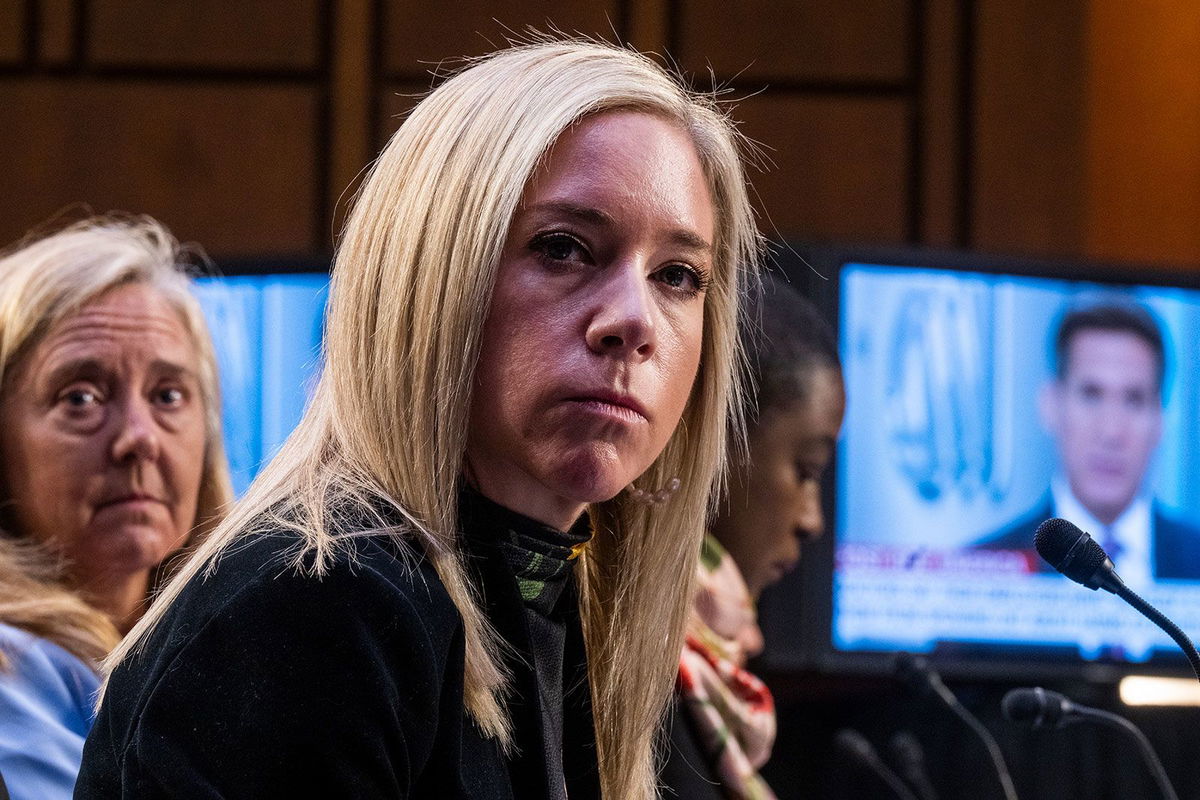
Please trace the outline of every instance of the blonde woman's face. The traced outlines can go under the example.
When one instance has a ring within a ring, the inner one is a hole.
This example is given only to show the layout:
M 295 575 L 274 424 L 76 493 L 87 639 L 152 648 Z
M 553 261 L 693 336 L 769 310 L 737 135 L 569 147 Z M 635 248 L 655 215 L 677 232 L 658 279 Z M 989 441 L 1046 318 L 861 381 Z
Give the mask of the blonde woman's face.
M 205 421 L 196 348 L 174 308 L 155 290 L 139 284 L 111 290 L 52 327 L 20 365 L 0 404 L 0 446 L 5 493 L 11 500 L 9 511 L 21 535 L 44 543 L 67 557 L 74 581 L 97 598 L 125 590 L 131 583 L 144 581 L 149 571 L 183 543 L 195 517 L 205 449 Z
M 640 475 L 660 453 L 680 420 L 698 371 L 702 343 L 704 295 L 713 259 L 714 209 L 698 156 L 688 134 L 672 123 L 642 112 L 609 112 L 583 120 L 562 135 L 526 189 L 506 240 L 484 336 L 473 399 L 467 455 L 469 475 L 486 497 L 556 527 L 567 527 L 587 503 L 610 499 Z

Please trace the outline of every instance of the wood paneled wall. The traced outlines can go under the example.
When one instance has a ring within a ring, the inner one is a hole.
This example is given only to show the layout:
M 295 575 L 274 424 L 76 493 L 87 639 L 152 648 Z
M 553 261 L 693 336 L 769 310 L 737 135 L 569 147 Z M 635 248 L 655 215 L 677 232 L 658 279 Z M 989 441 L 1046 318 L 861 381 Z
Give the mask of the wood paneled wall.
M 1200 7 L 1189 0 L 1145 0 L 1134 5 L 1111 1 L 1095 3 L 1088 20 L 1086 64 L 1089 77 L 1086 117 L 1083 121 L 1085 154 L 1086 250 L 1100 256 L 1200 263 L 1200 92 Z
M 1188 192 L 1183 172 L 1170 199 L 1172 236 L 1149 219 L 1166 203 L 1126 203 L 1129 187 L 1146 183 L 1146 170 L 1170 173 L 1181 152 L 1200 166 L 1200 144 L 1186 114 L 1138 117 L 1138 99 L 1116 83 L 1122 72 L 1104 42 L 1125 30 L 1117 4 L 1098 14 L 1102 0 L 1004 0 L 470 0 L 434 5 L 389 0 L 0 0 L 0 241 L 11 241 L 47 217 L 73 205 L 152 213 L 220 258 L 328 252 L 351 186 L 444 59 L 486 52 L 528 26 L 585 32 L 672 56 L 700 88 L 725 87 L 745 133 L 762 146 L 764 169 L 751 171 L 766 233 L 800 238 L 919 243 L 1000 250 L 1200 262 L 1200 192 Z M 1116 170 L 1114 155 L 1127 145 L 1129 126 L 1106 115 L 1115 98 L 1127 98 L 1124 122 L 1175 127 L 1159 151 L 1147 132 L 1138 163 Z M 1118 37 L 1122 55 L 1151 39 L 1152 24 L 1141 43 Z M 1156 61 L 1151 57 L 1136 79 L 1153 82 Z M 1186 96 L 1192 115 L 1200 108 L 1199 89 Z M 1153 0 L 1165 8 L 1181 0 Z

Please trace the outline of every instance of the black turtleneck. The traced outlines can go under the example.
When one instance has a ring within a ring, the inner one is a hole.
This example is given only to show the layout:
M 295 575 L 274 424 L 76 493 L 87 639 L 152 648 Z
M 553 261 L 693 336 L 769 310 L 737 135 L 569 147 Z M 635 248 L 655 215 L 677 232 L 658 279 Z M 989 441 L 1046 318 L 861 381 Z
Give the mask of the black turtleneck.
M 504 661 L 513 678 L 507 703 L 514 728 L 514 751 L 507 756 L 475 726 L 463 703 L 464 643 L 461 619 L 430 562 L 381 533 L 348 539 L 320 577 L 293 565 L 301 539 L 288 530 L 254 536 L 228 549 L 211 574 L 190 581 L 139 652 L 116 668 L 85 750 L 76 798 L 114 798 L 314 796 L 389 798 L 586 800 L 599 797 L 593 726 L 571 550 L 588 538 L 585 523 L 557 532 L 467 491 L 461 496 L 463 543 L 488 619 L 507 644 Z
M 580 638 L 567 650 L 568 622 L 578 628 L 578 603 L 573 570 L 575 556 L 592 536 L 586 514 L 568 532 L 561 531 L 502 507 L 468 488 L 460 496 L 460 523 L 490 621 L 514 650 L 506 664 L 513 677 L 513 693 L 510 700 L 518 740 L 526 743 L 526 749 L 513 760 L 516 774 L 546 776 L 540 788 L 546 797 L 563 800 L 567 797 L 563 761 L 564 707 L 582 715 L 589 699 L 579 695 L 586 686 L 586 663 Z M 576 680 L 571 697 L 564 697 L 564 671 Z M 540 739 L 540 754 L 530 748 Z

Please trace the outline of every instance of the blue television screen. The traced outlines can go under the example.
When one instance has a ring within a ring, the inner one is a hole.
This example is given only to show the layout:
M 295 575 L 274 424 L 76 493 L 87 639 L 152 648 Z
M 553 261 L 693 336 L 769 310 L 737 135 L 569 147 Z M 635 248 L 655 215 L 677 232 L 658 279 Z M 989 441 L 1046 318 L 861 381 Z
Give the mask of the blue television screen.
M 1176 646 L 1159 630 L 1112 594 L 1090 591 L 1053 571 L 1033 550 L 1033 530 L 1047 516 L 1068 517 L 1107 548 L 1125 582 L 1186 629 L 1200 632 L 1200 381 L 1200 290 L 1159 285 L 1137 285 L 967 269 L 843 262 L 837 284 L 838 331 L 849 405 L 837 456 L 830 634 L 833 648 L 846 654 L 896 650 L 954 654 L 1018 652 L 1124 664 L 1174 658 Z
M 280 273 L 196 278 L 194 285 L 214 341 L 221 383 L 223 432 L 235 490 L 240 495 L 300 420 L 319 371 L 323 320 L 329 280 L 328 273 Z

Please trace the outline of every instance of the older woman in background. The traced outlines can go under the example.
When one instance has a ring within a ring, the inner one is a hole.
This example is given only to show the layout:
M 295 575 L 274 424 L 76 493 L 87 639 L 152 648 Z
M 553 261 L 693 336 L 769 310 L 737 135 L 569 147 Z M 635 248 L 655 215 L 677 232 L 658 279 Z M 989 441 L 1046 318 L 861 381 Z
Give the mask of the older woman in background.
M 732 470 L 728 496 L 710 527 L 701 551 L 699 582 L 680 665 L 676 710 L 670 730 L 671 748 L 661 777 L 668 788 L 685 800 L 768 800 L 775 796 L 757 772 L 770 755 L 775 733 L 774 705 L 768 689 L 743 666 L 763 648 L 754 607 L 762 591 L 798 564 L 802 542 L 822 535 L 824 525 L 820 487 L 822 475 L 832 456 L 846 404 L 834 333 L 812 304 L 776 278 L 765 280 L 758 310 L 762 330 L 745 329 L 752 376 L 757 390 L 756 407 L 747 408 L 750 424 L 748 458 Z
M 211 343 L 174 239 L 156 221 L 145 219 L 90 219 L 0 255 L 0 659 L 0 771 L 13 798 L 61 798 L 71 794 L 99 683 L 95 667 L 142 614 L 169 558 L 214 524 L 232 495 L 221 440 L 216 368 Z

